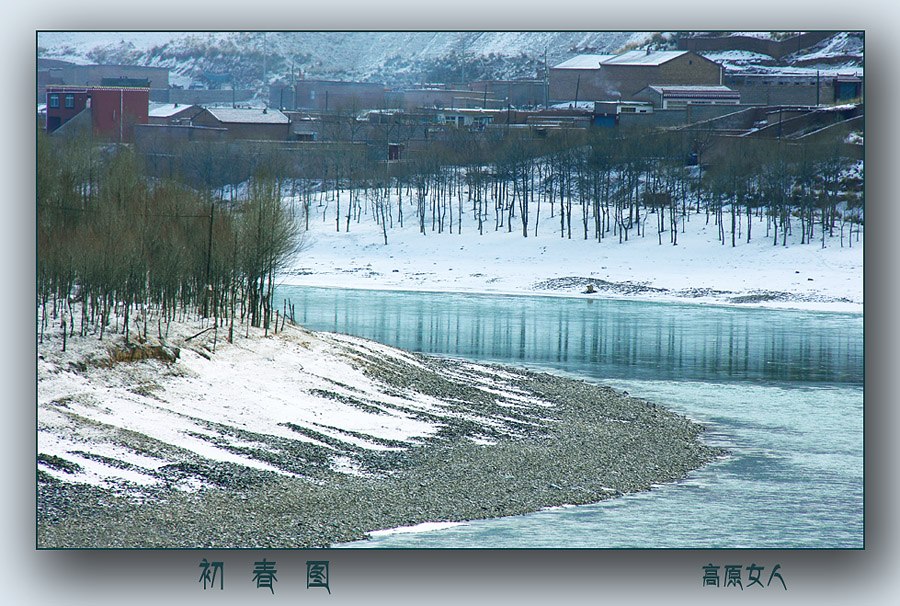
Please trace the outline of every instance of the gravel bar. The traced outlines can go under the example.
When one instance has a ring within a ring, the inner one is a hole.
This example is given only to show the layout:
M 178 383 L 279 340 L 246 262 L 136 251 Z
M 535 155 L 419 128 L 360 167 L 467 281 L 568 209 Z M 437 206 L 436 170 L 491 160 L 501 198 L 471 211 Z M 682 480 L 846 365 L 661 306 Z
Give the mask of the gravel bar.
M 657 405 L 600 386 L 557 376 L 512 368 L 480 365 L 409 353 L 400 358 L 379 355 L 360 340 L 347 338 L 343 343 L 362 371 L 389 393 L 418 392 L 441 400 L 451 414 L 441 417 L 440 430 L 433 436 L 381 450 L 347 448 L 346 452 L 363 474 L 338 473 L 316 449 L 281 449 L 283 460 L 271 459 L 272 464 L 304 473 L 295 477 L 202 459 L 168 466 L 157 471 L 166 482 L 133 490 L 118 490 L 60 481 L 39 469 L 37 485 L 37 547 L 48 548 L 311 548 L 364 539 L 370 531 L 430 522 L 461 521 L 523 514 L 554 506 L 587 504 L 650 489 L 652 485 L 680 480 L 690 472 L 728 453 L 701 442 L 703 426 Z M 201 490 L 189 492 L 166 487 L 185 476 L 200 477 L 206 482 Z M 498 385 L 521 396 L 514 405 L 504 399 Z M 47 459 L 44 464 L 61 466 L 66 462 Z

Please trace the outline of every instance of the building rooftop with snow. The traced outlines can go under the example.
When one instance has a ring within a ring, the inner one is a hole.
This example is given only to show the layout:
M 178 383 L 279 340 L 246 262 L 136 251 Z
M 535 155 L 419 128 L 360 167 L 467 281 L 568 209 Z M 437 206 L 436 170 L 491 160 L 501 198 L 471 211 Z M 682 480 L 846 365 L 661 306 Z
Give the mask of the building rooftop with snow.
M 740 93 L 723 85 L 708 86 L 688 85 L 650 85 L 636 95 L 639 98 L 646 99 L 657 109 L 673 109 L 682 108 L 688 105 L 738 105 L 741 101 Z
M 549 94 L 550 102 L 628 100 L 634 100 L 636 94 L 651 85 L 698 85 L 709 86 L 722 84 L 722 66 L 690 51 L 665 51 L 635 50 L 614 56 L 604 55 L 580 55 L 549 69 L 550 88 Z
M 191 119 L 191 125 L 214 128 L 227 128 L 229 139 L 262 140 L 288 140 L 290 136 L 290 120 L 286 115 L 274 108 L 247 108 L 212 107 L 204 109 Z

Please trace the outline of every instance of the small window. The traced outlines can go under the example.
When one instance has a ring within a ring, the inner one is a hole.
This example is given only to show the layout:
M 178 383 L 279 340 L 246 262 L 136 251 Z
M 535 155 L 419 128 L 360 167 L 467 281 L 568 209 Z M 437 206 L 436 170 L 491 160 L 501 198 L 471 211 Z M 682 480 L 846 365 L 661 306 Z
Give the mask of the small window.
M 74 94 L 66 94 L 65 97 L 65 108 L 69 109 L 73 109 L 75 107 L 74 98 Z
M 57 94 L 51 94 L 49 97 L 49 107 L 52 108 L 59 108 L 59 95 Z

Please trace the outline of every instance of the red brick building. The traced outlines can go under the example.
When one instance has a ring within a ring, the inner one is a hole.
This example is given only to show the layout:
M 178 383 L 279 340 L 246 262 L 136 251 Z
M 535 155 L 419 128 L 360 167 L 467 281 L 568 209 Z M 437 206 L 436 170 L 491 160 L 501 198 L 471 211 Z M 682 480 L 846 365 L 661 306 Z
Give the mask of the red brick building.
M 109 86 L 47 86 L 46 130 L 50 135 L 68 124 L 90 125 L 92 136 L 113 141 L 130 142 L 133 138 L 133 125 L 148 123 L 149 87 Z

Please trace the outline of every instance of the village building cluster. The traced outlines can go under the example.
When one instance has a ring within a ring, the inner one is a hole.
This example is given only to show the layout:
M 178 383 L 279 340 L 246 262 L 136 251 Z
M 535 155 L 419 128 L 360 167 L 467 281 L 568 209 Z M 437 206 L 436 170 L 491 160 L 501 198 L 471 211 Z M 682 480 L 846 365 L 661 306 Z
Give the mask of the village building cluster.
M 236 89 L 231 82 L 209 80 L 205 86 L 171 87 L 166 68 L 110 65 L 77 65 L 38 59 L 38 123 L 50 136 L 82 133 L 108 141 L 133 143 L 138 150 L 149 154 L 176 143 L 196 141 L 246 141 L 309 144 L 339 141 L 371 147 L 368 153 L 387 161 L 399 161 L 419 146 L 447 137 L 454 130 L 527 129 L 539 137 L 554 129 L 614 128 L 624 130 L 682 127 L 703 123 L 706 127 L 752 136 L 759 132 L 771 134 L 777 122 L 779 137 L 794 124 L 822 123 L 824 107 L 843 102 L 861 103 L 863 94 L 862 69 L 794 73 L 790 70 L 764 73 L 733 72 L 700 54 L 710 45 L 768 44 L 764 50 L 778 54 L 818 39 L 814 35 L 806 40 L 755 41 L 738 38 L 680 39 L 680 50 L 632 50 L 616 55 L 582 54 L 546 69 L 535 79 L 451 83 L 393 90 L 377 83 L 336 81 L 304 78 L 298 73 L 270 88 L 268 99 L 260 101 L 255 91 Z M 854 111 L 831 115 L 831 120 L 863 119 L 860 104 Z

